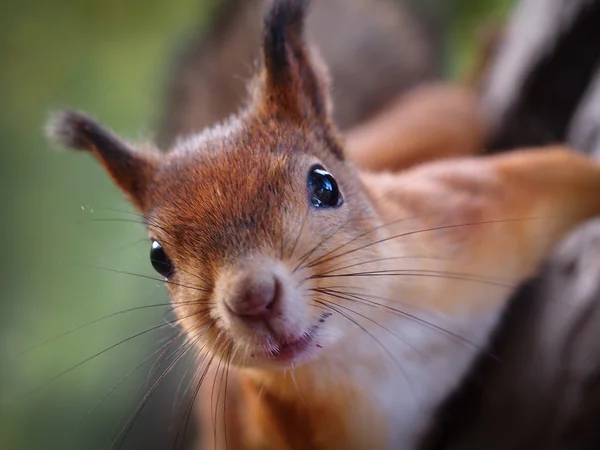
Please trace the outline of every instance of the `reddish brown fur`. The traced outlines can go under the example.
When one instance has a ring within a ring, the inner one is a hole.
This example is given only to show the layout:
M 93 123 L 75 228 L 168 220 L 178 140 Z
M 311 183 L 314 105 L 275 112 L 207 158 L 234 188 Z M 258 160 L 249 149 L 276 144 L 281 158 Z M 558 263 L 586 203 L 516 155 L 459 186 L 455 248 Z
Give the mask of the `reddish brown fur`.
M 374 118 L 350 130 L 347 134 L 346 152 L 349 158 L 363 169 L 377 171 L 396 171 L 411 167 L 419 163 L 441 158 L 476 154 L 482 151 L 486 128 L 475 93 L 469 89 L 458 86 L 443 84 L 427 84 L 399 98 Z
M 595 163 L 561 148 L 516 152 L 496 157 L 447 159 L 390 174 L 360 172 L 343 160 L 337 132 L 329 120 L 325 84 L 314 69 L 297 27 L 303 2 L 281 0 L 278 6 L 292 8 L 269 16 L 264 50 L 266 67 L 252 105 L 229 123 L 184 142 L 168 155 L 136 156 L 124 145 L 101 146 L 109 134 L 94 123 L 68 114 L 59 121 L 64 143 L 92 150 L 147 218 L 150 235 L 161 242 L 176 267 L 168 285 L 183 326 L 191 341 L 205 331 L 198 345 L 209 358 L 226 359 L 235 367 L 227 380 L 227 447 L 249 449 L 310 449 L 389 448 L 402 442 L 409 447 L 421 429 L 396 432 L 419 413 L 407 407 L 401 378 L 378 347 L 336 315 L 318 329 L 335 331 L 306 363 L 291 368 L 294 377 L 253 355 L 260 350 L 259 332 L 234 315 L 224 314 L 218 299 L 223 274 L 233 270 L 253 270 L 256 266 L 283 273 L 290 311 L 284 337 L 291 338 L 318 319 L 322 311 L 302 302 L 299 294 L 340 284 L 349 291 L 364 288 L 364 280 L 341 276 L 352 274 L 351 264 L 374 264 L 374 269 L 388 269 L 383 260 L 419 255 L 433 257 L 394 263 L 393 270 L 414 269 L 415 274 L 369 282 L 369 292 L 387 300 L 384 306 L 400 306 L 410 311 L 440 312 L 452 320 L 471 318 L 470 327 L 481 330 L 476 342 L 483 345 L 494 323 L 482 326 L 480 316 L 498 316 L 511 292 L 510 286 L 499 289 L 451 277 L 451 272 L 515 284 L 530 276 L 558 239 L 579 222 L 600 212 L 600 169 Z M 345 201 L 339 209 L 315 209 L 310 205 L 306 185 L 307 172 L 318 161 L 336 177 Z M 392 168 L 414 165 L 415 146 L 404 147 L 386 117 L 380 124 L 381 141 L 398 145 L 371 146 L 371 158 L 386 158 Z M 212 383 L 202 386 L 204 425 L 217 428 L 219 448 L 225 448 L 224 431 L 219 405 L 210 404 Z M 471 360 L 468 355 L 456 353 L 457 366 L 448 366 L 438 375 L 440 384 L 451 390 Z M 427 348 L 429 358 L 444 360 L 447 342 L 433 338 Z M 388 309 L 367 309 L 373 322 L 394 324 Z M 449 156 L 450 151 L 439 142 L 419 162 Z M 318 254 L 295 273 L 294 266 L 315 244 Z M 357 243 L 346 254 L 336 249 L 354 239 Z M 314 277 L 338 272 L 337 282 Z M 424 407 L 429 411 L 441 400 L 433 397 Z M 418 278 L 428 271 L 447 276 Z M 349 302 L 337 299 L 332 307 L 344 307 Z M 431 368 L 421 374 L 424 380 L 431 375 Z M 216 387 L 225 398 L 225 384 Z M 414 354 L 410 362 L 421 368 Z M 395 402 L 390 414 L 389 399 Z M 419 124 L 414 130 L 428 130 Z M 203 437 L 213 439 L 209 430 Z

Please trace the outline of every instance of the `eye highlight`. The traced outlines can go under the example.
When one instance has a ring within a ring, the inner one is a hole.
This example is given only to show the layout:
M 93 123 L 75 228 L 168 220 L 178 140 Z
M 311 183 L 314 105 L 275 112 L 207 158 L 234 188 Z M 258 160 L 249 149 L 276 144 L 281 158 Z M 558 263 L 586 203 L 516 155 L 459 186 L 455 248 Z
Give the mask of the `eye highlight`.
M 153 267 L 158 273 L 166 278 L 172 275 L 174 268 L 172 263 L 161 244 L 157 240 L 152 240 L 150 255 L 150 260 Z
M 323 166 L 317 164 L 312 167 L 308 173 L 308 192 L 310 196 L 310 200 L 315 208 L 336 208 L 342 204 L 342 194 L 339 189 L 337 183 L 331 174 L 325 170 Z
M 323 208 L 330 208 L 339 207 L 343 201 L 342 196 L 335 178 L 320 165 L 315 165 L 310 169 L 307 182 L 310 199 L 311 202 L 314 207 Z

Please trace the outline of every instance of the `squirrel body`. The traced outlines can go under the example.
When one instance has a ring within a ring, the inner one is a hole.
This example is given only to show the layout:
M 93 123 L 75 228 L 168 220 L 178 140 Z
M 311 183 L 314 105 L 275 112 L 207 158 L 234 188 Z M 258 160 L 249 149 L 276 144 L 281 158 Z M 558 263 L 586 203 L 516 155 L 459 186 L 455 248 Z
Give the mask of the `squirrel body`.
M 206 430 L 204 449 L 213 447 L 211 426 L 218 426 L 217 441 L 224 448 L 224 429 L 237 430 L 227 437 L 227 444 L 233 448 L 313 449 L 346 448 L 416 448 L 436 406 L 456 387 L 497 324 L 516 285 L 531 276 L 554 244 L 570 227 L 587 217 L 589 205 L 571 208 L 572 191 L 561 193 L 572 175 L 588 173 L 590 184 L 577 186 L 591 195 L 599 186 L 599 169 L 573 152 L 558 147 L 541 150 L 524 150 L 505 155 L 475 159 L 456 159 L 431 163 L 397 174 L 361 174 L 373 197 L 389 199 L 380 208 L 385 212 L 374 225 L 386 231 L 373 240 L 389 239 L 388 243 L 371 254 L 343 258 L 344 270 L 326 272 L 341 276 L 328 284 L 335 294 L 347 302 L 334 308 L 360 322 L 347 330 L 348 343 L 328 349 L 325 343 L 318 359 L 293 368 L 293 373 L 282 371 L 243 370 L 230 376 L 229 389 L 238 382 L 242 392 L 239 398 L 232 397 L 226 426 L 209 401 L 204 404 L 206 420 L 216 420 Z M 380 282 L 345 275 L 357 272 L 357 267 L 388 279 Z M 204 398 L 210 398 L 211 386 L 207 385 Z M 434 329 L 428 324 L 439 325 L 443 330 Z M 536 181 L 536 172 L 545 174 Z M 542 221 L 546 230 L 538 232 Z M 388 228 L 381 225 L 400 222 Z M 365 259 L 378 261 L 365 265 Z M 364 299 L 373 303 L 359 305 Z
M 399 136 L 427 136 L 443 128 L 433 115 L 422 114 L 424 126 L 409 126 L 402 135 L 385 119 L 381 128 L 372 125 L 362 130 L 375 138 L 349 134 L 346 145 L 332 122 L 325 71 L 303 41 L 302 26 L 307 2 L 297 0 L 276 0 L 266 16 L 263 43 L 263 66 L 249 106 L 226 123 L 180 141 L 170 153 L 139 150 L 119 139 L 85 115 L 68 111 L 57 115 L 48 130 L 63 145 L 92 152 L 145 218 L 152 243 L 151 263 L 165 277 L 182 329 L 201 356 L 198 371 L 201 380 L 209 373 L 216 382 L 199 384 L 203 415 L 203 448 L 284 449 L 415 449 L 437 407 L 457 386 L 477 354 L 483 350 L 516 285 L 531 276 L 559 239 L 577 224 L 600 213 L 600 166 L 560 146 L 485 157 L 463 156 L 478 151 L 478 115 L 471 114 L 474 130 L 456 146 L 449 132 L 446 144 L 461 149 L 450 152 L 439 143 L 424 152 L 409 139 L 406 148 Z M 360 167 L 360 139 L 369 143 L 372 160 L 391 162 Z

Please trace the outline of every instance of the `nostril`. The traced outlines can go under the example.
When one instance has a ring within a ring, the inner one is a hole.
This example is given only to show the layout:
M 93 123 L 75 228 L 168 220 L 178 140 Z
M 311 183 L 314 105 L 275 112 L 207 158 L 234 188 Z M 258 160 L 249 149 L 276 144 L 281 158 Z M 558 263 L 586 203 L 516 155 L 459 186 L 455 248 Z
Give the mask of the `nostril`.
M 238 295 L 230 297 L 226 303 L 235 314 L 248 317 L 263 317 L 271 313 L 279 295 L 279 290 L 278 283 L 275 277 L 271 276 L 256 280 L 247 280 L 242 286 Z

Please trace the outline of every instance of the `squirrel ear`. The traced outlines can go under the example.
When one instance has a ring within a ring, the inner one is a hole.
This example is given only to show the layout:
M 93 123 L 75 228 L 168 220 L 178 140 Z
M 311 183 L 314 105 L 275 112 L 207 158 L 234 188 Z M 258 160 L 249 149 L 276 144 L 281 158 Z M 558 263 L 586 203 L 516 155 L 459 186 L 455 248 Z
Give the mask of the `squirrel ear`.
M 47 135 L 59 145 L 73 149 L 89 151 L 95 155 L 119 187 L 129 198 L 137 209 L 144 211 L 147 201 L 147 188 L 151 178 L 156 169 L 158 159 L 156 154 L 141 154 L 90 118 L 83 114 L 70 111 L 61 111 L 53 115 L 46 128 Z
M 309 0 L 274 0 L 265 17 L 263 43 L 264 72 L 263 99 L 270 111 L 274 110 L 287 113 L 302 119 L 311 116 L 321 120 L 328 120 L 329 114 L 328 82 L 324 66 L 313 58 L 304 38 L 304 22 L 309 4 Z

